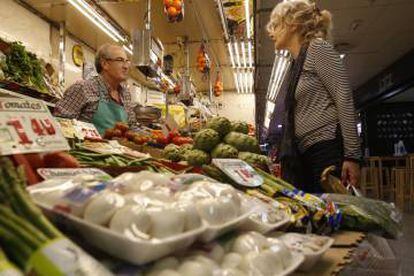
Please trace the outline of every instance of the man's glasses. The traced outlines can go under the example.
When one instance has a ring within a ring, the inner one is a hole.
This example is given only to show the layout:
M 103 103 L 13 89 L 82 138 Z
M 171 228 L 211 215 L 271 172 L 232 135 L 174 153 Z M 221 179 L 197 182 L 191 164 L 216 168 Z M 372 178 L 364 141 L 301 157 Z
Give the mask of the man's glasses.
M 131 64 L 131 61 L 129 59 L 125 59 L 121 57 L 117 57 L 119 58 L 105 58 L 105 60 L 110 61 L 116 62 L 129 65 Z

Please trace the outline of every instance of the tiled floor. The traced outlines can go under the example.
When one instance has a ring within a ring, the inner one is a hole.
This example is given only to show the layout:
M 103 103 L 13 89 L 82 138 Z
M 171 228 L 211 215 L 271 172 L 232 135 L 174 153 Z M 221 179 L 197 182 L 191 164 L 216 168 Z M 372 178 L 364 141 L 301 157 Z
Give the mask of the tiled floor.
M 403 236 L 399 242 L 399 248 L 398 252 L 401 257 L 402 261 L 402 276 L 414 276 L 414 213 L 409 214 L 404 214 L 403 220 L 404 224 L 403 229 Z

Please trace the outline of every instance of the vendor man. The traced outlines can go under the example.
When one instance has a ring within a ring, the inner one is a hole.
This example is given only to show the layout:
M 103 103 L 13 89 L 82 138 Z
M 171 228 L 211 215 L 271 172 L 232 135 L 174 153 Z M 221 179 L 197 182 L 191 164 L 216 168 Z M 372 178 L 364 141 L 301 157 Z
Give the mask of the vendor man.
M 131 100 L 131 96 L 124 83 L 127 80 L 130 66 L 130 61 L 122 47 L 118 45 L 110 44 L 105 44 L 99 48 L 95 60 L 95 65 L 98 75 L 88 80 L 82 80 L 77 82 L 68 88 L 64 94 L 63 98 L 56 104 L 54 115 L 56 116 L 73 119 L 77 119 L 81 121 L 93 123 L 102 135 L 107 128 L 112 128 L 116 122 L 124 122 L 132 125 L 136 125 L 136 119 Z

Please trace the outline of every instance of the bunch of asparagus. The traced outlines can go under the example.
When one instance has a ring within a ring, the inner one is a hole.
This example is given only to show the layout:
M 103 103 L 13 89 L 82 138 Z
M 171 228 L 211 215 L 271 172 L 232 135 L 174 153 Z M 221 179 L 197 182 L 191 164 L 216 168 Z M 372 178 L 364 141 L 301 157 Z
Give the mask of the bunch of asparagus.
M 29 259 L 33 253 L 49 241 L 59 238 L 63 236 L 44 216 L 39 208 L 35 206 L 25 188 L 26 182 L 22 168 L 15 169 L 11 161 L 7 158 L 0 158 L 0 243 L 9 258 L 19 267 L 25 271 Z

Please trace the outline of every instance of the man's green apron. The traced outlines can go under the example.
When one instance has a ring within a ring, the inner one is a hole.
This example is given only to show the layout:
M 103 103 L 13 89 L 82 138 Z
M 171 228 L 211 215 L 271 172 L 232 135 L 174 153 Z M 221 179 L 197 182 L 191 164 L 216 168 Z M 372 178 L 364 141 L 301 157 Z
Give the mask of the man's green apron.
M 114 127 L 116 122 L 128 122 L 128 116 L 123 106 L 117 103 L 111 99 L 107 100 L 106 93 L 108 93 L 107 89 L 102 82 L 99 88 L 100 93 L 100 97 L 98 107 L 92 119 L 92 122 L 95 126 L 101 135 L 103 135 L 106 129 Z

